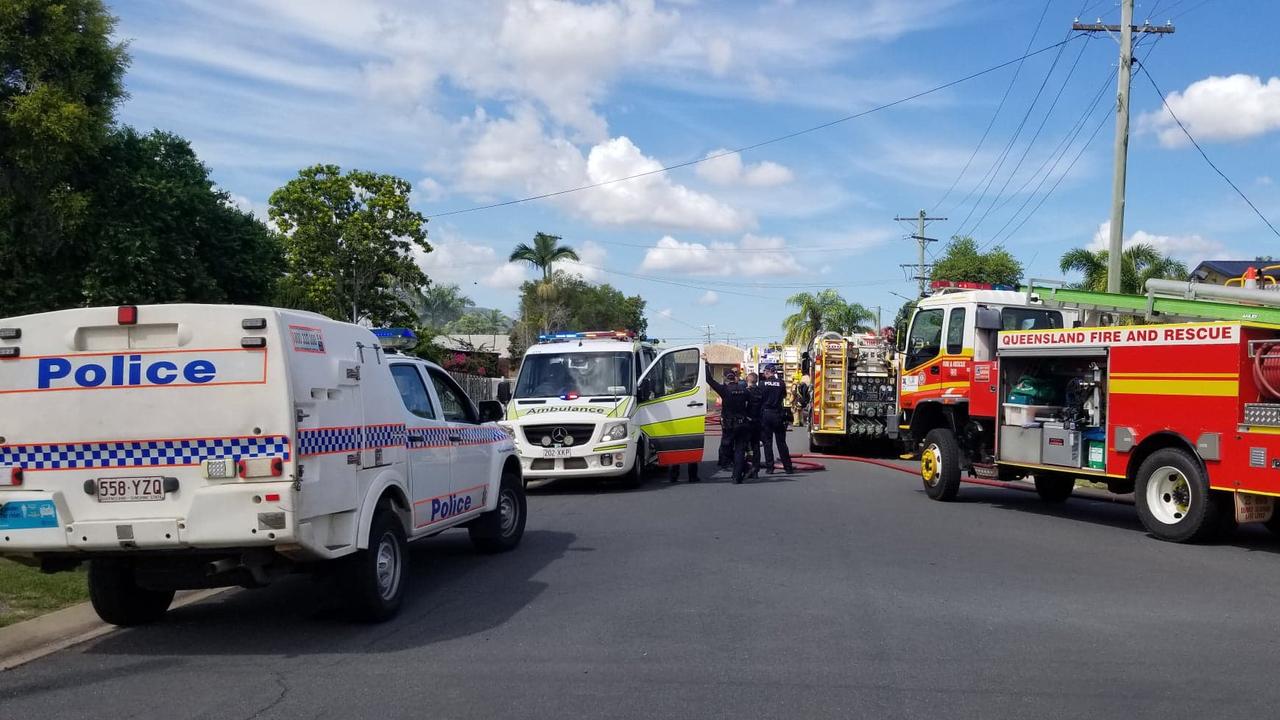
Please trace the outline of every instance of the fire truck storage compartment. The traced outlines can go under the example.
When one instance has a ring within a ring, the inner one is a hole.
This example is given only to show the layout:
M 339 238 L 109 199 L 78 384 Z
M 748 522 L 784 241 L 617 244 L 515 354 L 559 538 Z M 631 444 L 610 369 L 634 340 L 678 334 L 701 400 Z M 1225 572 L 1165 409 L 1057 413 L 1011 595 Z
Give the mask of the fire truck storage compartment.
M 1106 415 L 1107 352 L 1105 348 L 1073 348 L 1066 351 L 1062 349 L 1013 349 L 1002 351 L 1000 357 L 1000 396 L 1002 408 L 999 431 L 998 459 L 1004 462 L 1065 467 L 1098 471 L 1103 469 Z

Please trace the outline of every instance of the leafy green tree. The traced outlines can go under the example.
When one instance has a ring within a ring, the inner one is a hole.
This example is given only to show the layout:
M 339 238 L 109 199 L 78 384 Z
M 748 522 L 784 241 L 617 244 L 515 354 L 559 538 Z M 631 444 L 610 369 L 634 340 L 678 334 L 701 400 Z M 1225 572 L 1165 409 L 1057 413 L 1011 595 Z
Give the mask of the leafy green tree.
M 91 207 L 80 232 L 81 269 L 61 281 L 78 291 L 81 304 L 100 305 L 185 301 L 269 304 L 283 264 L 278 241 L 261 221 L 233 206 L 227 194 L 214 187 L 207 170 L 184 139 L 159 131 L 144 135 L 126 127 L 112 135 L 93 171 L 96 178 Z
M 91 196 L 92 175 L 87 170 L 110 136 L 115 108 L 124 95 L 122 79 L 128 61 L 124 44 L 111 38 L 115 22 L 99 0 L 5 0 L 0 3 L 0 265 L 6 270 L 6 281 L 0 285 L 0 313 L 11 314 L 68 306 L 78 302 L 76 283 L 66 282 L 81 269 L 76 235 L 93 206 Z
M 941 280 L 1016 285 L 1020 280 L 1024 271 L 1022 264 L 1000 245 L 982 253 L 973 237 L 966 236 L 953 236 L 942 255 L 935 260 L 930 275 L 930 280 Z
M 442 327 L 460 319 L 469 308 L 474 307 L 474 301 L 462 294 L 459 286 L 455 284 L 432 284 L 424 289 L 411 291 L 408 298 L 409 303 L 420 323 L 430 327 Z
M 432 249 L 426 240 L 425 217 L 410 207 L 410 183 L 395 176 L 359 170 L 343 173 L 337 165 L 317 165 L 300 170 L 299 175 L 271 194 L 269 215 L 281 231 L 287 266 L 285 295 L 302 299 L 304 308 L 355 321 L 365 319 L 375 324 L 405 323 L 412 320 L 412 310 L 404 298 L 406 292 L 421 288 L 428 281 L 412 255 L 414 248 L 427 253 Z
M 835 289 L 826 289 L 816 293 L 798 293 L 788 298 L 786 304 L 798 310 L 783 320 L 784 344 L 808 347 L 820 333 L 829 331 L 847 335 L 868 331 L 875 315 L 861 304 L 846 302 Z
M 1121 293 L 1140 294 L 1144 292 L 1147 279 L 1187 279 L 1188 270 L 1185 264 L 1161 253 L 1150 244 L 1138 243 L 1124 249 L 1121 258 Z M 1075 248 L 1064 253 L 1060 260 L 1060 268 L 1063 273 L 1078 272 L 1084 277 L 1077 286 L 1084 289 L 1106 292 L 1109 255 L 1107 250 L 1092 251 L 1082 248 Z
M 628 296 L 608 284 L 592 284 L 577 276 L 556 274 L 546 281 L 528 281 L 521 286 L 519 316 L 510 333 L 512 358 L 519 357 L 528 346 L 536 341 L 539 332 L 579 330 L 628 330 L 642 336 L 647 332 L 647 320 L 644 314 L 646 303 L 640 296 Z
M 576 261 L 580 259 L 575 250 L 568 246 L 560 245 L 561 237 L 540 232 L 536 232 L 532 246 L 523 242 L 516 246 L 509 257 L 509 262 L 525 262 L 541 271 L 544 282 L 550 281 L 552 275 L 554 263 L 560 261 Z
M 446 326 L 446 331 L 451 334 L 463 334 L 476 335 L 508 333 L 512 327 L 513 321 L 499 310 L 492 309 L 479 312 L 468 312 Z

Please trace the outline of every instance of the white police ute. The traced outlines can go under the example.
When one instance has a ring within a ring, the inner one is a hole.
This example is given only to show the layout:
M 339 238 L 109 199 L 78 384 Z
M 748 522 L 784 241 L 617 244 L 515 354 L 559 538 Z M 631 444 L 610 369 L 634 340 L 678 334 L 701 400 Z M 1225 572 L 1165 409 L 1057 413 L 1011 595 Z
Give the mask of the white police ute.
M 102 619 L 123 626 L 155 621 L 165 613 L 177 589 L 266 584 L 287 573 L 313 568 L 339 572 L 352 609 L 368 620 L 388 619 L 398 610 L 406 584 L 406 542 L 465 526 L 477 548 L 488 553 L 513 549 L 522 537 L 527 511 L 520 466 L 509 435 L 493 423 L 503 412 L 498 402 L 473 403 L 447 373 L 432 363 L 389 350 L 371 330 L 300 311 L 244 306 L 183 304 L 75 309 L 0 320 L 0 553 L 55 572 L 88 560 L 90 599 Z M 408 332 L 383 333 L 388 345 L 413 342 Z

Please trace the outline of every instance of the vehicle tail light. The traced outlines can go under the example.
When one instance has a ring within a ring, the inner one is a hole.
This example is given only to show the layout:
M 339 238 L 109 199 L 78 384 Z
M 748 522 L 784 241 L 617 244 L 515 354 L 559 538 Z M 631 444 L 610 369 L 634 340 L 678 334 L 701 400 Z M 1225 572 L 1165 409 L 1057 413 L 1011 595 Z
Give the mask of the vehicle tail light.
M 272 458 L 255 458 L 243 459 L 238 462 L 238 473 L 241 478 L 248 479 L 279 477 L 284 474 L 284 458 L 274 457 Z
M 24 470 L 20 467 L 13 467 L 9 469 L 8 478 L 8 485 L 15 487 L 22 486 L 24 481 Z
M 137 307 L 132 305 L 126 305 L 117 307 L 117 321 L 119 325 L 136 325 L 138 320 L 138 314 Z

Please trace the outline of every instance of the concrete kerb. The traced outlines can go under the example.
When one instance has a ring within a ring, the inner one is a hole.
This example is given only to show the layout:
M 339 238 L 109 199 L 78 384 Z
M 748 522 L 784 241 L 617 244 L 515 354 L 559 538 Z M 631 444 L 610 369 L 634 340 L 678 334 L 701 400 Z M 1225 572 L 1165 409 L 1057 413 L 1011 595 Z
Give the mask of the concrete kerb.
M 100 620 L 90 604 L 86 602 L 0 629 L 0 673 L 48 655 L 84 643 L 119 629 Z M 176 608 L 203 601 L 229 589 L 224 587 L 206 590 L 186 591 L 178 593 L 171 607 Z

